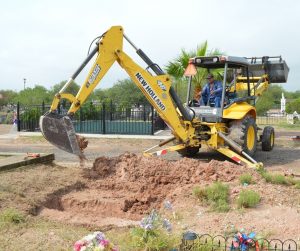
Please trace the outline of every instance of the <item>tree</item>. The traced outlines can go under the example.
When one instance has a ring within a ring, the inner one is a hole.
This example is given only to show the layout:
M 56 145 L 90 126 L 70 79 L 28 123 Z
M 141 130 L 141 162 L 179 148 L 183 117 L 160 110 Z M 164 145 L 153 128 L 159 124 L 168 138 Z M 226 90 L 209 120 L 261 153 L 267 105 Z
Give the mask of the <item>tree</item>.
M 18 94 L 17 92 L 10 90 L 0 90 L 0 107 L 1 107 L 13 102 L 13 100 Z
M 274 104 L 272 101 L 272 96 L 265 94 L 267 95 L 265 95 L 258 99 L 257 103 L 256 104 L 256 110 L 258 115 L 263 115 L 269 110 L 272 108 L 273 108 Z
M 17 96 L 14 97 L 13 102 L 15 103 L 19 102 L 24 105 L 33 105 L 42 104 L 43 101 L 45 101 L 45 103 L 50 103 L 52 97 L 49 93 L 49 92 L 45 87 L 40 85 L 37 85 L 33 88 L 26 88 L 26 89 L 19 92 Z
M 53 86 L 52 87 L 49 92 L 51 96 L 51 97 L 55 97 L 53 96 L 58 93 L 66 83 L 68 81 L 64 80 L 66 81 L 61 81 L 60 83 L 56 84 Z M 80 88 L 80 86 L 75 82 L 73 82 L 66 90 L 65 92 L 73 94 L 75 96 L 78 92 Z
M 185 76 L 183 75 L 189 61 L 189 59 L 198 56 L 202 56 L 219 55 L 223 53 L 218 49 L 208 50 L 208 44 L 206 40 L 203 44 L 198 45 L 196 49 L 188 52 L 186 50 L 182 49 L 181 53 L 178 57 L 173 60 L 168 62 L 167 66 L 165 67 L 166 71 L 173 79 L 176 91 L 183 101 L 185 97 L 187 89 L 186 84 L 187 82 Z M 192 82 L 193 84 L 193 89 L 195 89 L 197 93 L 201 90 L 203 86 L 206 81 L 207 70 L 203 68 L 198 68 L 197 73 L 193 78 Z M 213 73 L 217 76 L 221 76 L 219 75 L 223 72 L 219 70 L 214 70 Z
M 144 95 L 133 82 L 132 80 L 128 79 L 123 79 L 125 80 L 120 80 L 112 87 L 108 89 L 107 90 L 107 98 L 122 105 L 127 106 L 131 104 L 135 104 L 137 105 L 144 104 L 148 101 L 147 100 Z
M 286 112 L 289 113 L 293 113 L 295 111 L 298 113 L 300 113 L 300 98 L 298 98 L 294 100 L 288 103 L 287 102 L 286 108 Z
M 275 108 L 279 108 L 282 95 L 282 93 L 285 93 L 284 89 L 280 86 L 276 85 L 271 85 L 266 92 L 262 93 L 264 94 L 259 98 L 257 103 L 256 104 L 257 115 L 263 115 L 270 109 Z

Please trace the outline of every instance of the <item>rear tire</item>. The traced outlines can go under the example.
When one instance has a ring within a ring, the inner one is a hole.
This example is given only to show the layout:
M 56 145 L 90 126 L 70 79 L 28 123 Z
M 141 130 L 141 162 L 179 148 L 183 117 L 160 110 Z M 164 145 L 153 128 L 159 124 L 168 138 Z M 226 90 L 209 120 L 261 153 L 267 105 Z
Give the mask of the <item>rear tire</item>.
M 243 135 L 241 139 L 243 142 L 243 143 L 242 147 L 245 152 L 251 156 L 253 156 L 255 153 L 257 149 L 257 126 L 255 122 L 254 118 L 250 117 L 246 117 L 243 121 L 242 125 L 242 129 Z
M 231 122 L 230 129 L 229 138 L 236 142 L 237 143 L 242 147 L 243 151 L 247 153 L 248 155 L 253 156 L 255 153 L 257 149 L 257 126 L 254 118 L 250 116 L 246 116 L 243 120 L 236 120 Z
M 187 147 L 183 149 L 177 151 L 181 156 L 186 157 L 194 157 L 199 151 L 200 147 Z
M 263 131 L 262 138 L 262 151 L 271 151 L 273 149 L 275 141 L 275 133 L 274 128 L 270 126 L 266 126 Z

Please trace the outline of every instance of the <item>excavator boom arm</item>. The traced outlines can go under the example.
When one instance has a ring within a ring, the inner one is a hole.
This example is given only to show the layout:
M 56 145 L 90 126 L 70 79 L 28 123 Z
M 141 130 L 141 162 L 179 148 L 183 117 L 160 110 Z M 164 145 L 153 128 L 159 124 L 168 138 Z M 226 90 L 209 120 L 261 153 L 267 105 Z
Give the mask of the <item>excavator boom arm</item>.
M 158 76 L 154 76 L 134 62 L 123 50 L 123 42 L 124 34 L 121 26 L 114 26 L 103 35 L 102 39 L 98 41 L 98 50 L 93 50 L 94 55 L 98 51 L 97 57 L 90 70 L 88 75 L 77 94 L 76 97 L 64 92 L 79 73 L 83 67 L 81 66 L 62 89 L 55 97 L 49 112 L 40 118 L 40 127 L 46 139 L 63 150 L 79 155 L 81 154 L 80 147 L 76 146 L 78 143 L 72 123 L 71 118 L 74 113 L 79 109 L 112 66 L 114 62 L 118 62 L 121 67 L 126 71 L 136 85 L 143 93 L 147 99 L 172 130 L 174 135 L 185 143 L 194 128 L 190 126 L 192 118 L 182 105 L 172 88 L 169 76 L 163 73 L 161 69 L 150 60 L 140 49 L 136 51 L 150 66 Z M 67 116 L 55 115 L 59 102 L 63 97 L 72 102 Z M 67 142 L 60 142 L 63 137 L 68 138 Z M 87 65 L 87 60 L 84 61 L 83 66 Z M 89 61 L 93 55 L 88 55 Z

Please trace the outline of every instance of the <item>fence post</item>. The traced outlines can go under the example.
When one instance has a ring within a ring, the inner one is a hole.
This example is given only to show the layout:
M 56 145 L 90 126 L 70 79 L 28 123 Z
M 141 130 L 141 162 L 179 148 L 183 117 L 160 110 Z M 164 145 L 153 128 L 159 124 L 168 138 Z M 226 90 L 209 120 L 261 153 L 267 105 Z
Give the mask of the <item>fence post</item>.
M 79 130 L 82 134 L 82 110 L 80 107 L 79 114 Z
M 102 120 L 103 130 L 103 134 L 106 134 L 105 119 L 105 112 L 106 114 L 105 106 L 105 102 L 103 102 L 102 109 Z
M 42 106 L 42 112 L 44 115 L 45 111 L 45 104 L 43 99 Z
M 113 119 L 113 112 L 112 114 L 113 107 L 113 103 L 111 99 L 110 106 L 110 121 L 114 120 Z
M 152 113 L 151 120 L 151 135 L 154 135 L 154 109 L 152 105 L 151 107 L 151 115 Z
M 21 128 L 20 121 L 20 104 L 21 103 L 17 102 L 17 129 L 20 133 Z

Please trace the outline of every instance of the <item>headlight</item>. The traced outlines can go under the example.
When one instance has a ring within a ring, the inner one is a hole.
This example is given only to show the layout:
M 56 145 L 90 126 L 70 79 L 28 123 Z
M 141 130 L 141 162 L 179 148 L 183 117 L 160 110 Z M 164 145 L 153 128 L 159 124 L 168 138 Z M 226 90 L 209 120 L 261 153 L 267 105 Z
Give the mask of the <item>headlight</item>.
M 199 58 L 196 58 L 196 63 L 201 63 L 203 61 Z
M 216 57 L 214 57 L 213 60 L 214 63 L 218 62 L 218 58 Z

